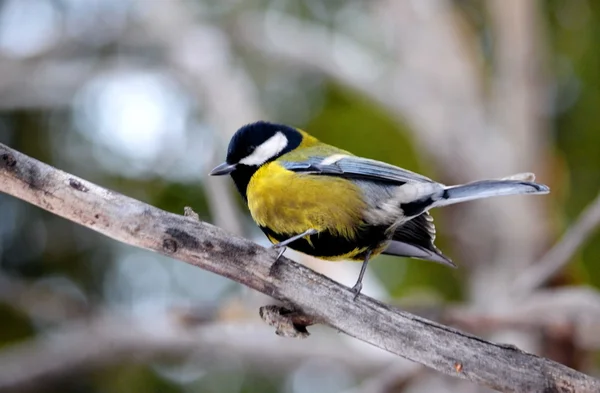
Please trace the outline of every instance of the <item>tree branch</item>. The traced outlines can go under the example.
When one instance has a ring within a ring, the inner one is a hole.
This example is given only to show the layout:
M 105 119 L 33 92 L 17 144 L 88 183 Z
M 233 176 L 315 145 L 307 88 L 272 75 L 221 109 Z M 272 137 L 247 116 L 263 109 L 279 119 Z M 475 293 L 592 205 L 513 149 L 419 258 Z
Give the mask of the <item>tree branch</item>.
M 539 332 L 550 330 L 571 330 L 574 341 L 578 347 L 590 351 L 600 349 L 600 337 L 598 333 L 600 329 L 600 293 L 594 289 L 582 286 L 575 287 L 562 287 L 536 291 L 516 304 L 509 310 L 494 312 L 473 309 L 466 307 L 454 307 L 443 311 L 438 320 L 481 334 L 495 330 L 510 329 L 521 331 Z
M 289 372 L 303 362 L 313 358 L 327 359 L 350 368 L 359 375 L 367 375 L 380 372 L 391 364 L 394 359 L 385 352 L 361 351 L 331 340 L 315 340 L 311 345 L 290 339 L 286 348 L 282 348 L 280 338 L 272 334 L 265 325 L 240 322 L 206 322 L 190 326 L 170 314 L 152 316 L 147 315 L 140 319 L 115 315 L 101 315 L 82 321 L 70 323 L 34 339 L 10 346 L 0 352 L 0 392 L 11 391 L 38 391 L 41 386 L 102 367 L 127 362 L 146 362 L 165 358 L 192 358 L 199 368 L 212 366 L 216 363 L 233 359 L 243 362 L 244 366 L 268 374 Z M 397 369 L 403 369 L 404 363 L 394 362 Z M 414 369 L 411 363 L 407 369 Z
M 442 372 L 502 391 L 537 392 L 564 391 L 591 392 L 600 391 L 599 381 L 555 362 L 524 352 L 513 346 L 490 343 L 479 338 L 401 311 L 394 310 L 382 303 L 361 294 L 355 302 L 351 290 L 284 257 L 274 264 L 277 251 L 263 248 L 250 241 L 229 235 L 224 231 L 209 224 L 187 217 L 166 212 L 58 170 L 0 144 L 0 190 L 122 242 L 166 255 L 234 280 L 256 290 L 282 301 L 293 304 L 307 315 L 342 332 L 395 354 Z M 461 365 L 459 372 L 456 367 L 457 363 Z
M 529 294 L 546 283 L 558 273 L 571 259 L 577 251 L 594 233 L 600 222 L 600 193 L 595 199 L 580 215 L 578 219 L 557 244 L 553 247 L 535 264 L 529 267 L 516 281 L 514 287 L 514 293 L 525 295 Z

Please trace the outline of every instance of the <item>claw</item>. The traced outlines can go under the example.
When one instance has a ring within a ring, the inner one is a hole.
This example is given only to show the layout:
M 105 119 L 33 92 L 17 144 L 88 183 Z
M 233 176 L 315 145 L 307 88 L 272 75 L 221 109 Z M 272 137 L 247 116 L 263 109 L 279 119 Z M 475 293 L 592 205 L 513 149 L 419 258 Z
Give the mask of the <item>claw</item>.
M 283 246 L 284 247 L 275 247 L 275 245 L 271 248 L 278 249 L 276 248 L 281 248 L 280 253 L 279 251 L 277 258 L 276 256 L 275 262 L 277 262 L 281 257 L 284 253 L 286 251 L 287 247 Z
M 278 256 L 276 260 L 277 261 L 285 251 L 288 245 L 293 242 L 303 237 L 313 235 L 317 233 L 317 231 L 313 229 L 310 229 L 298 235 L 292 237 L 286 240 L 272 245 L 271 248 L 275 249 L 282 248 L 282 249 Z
M 362 284 L 361 282 L 357 282 L 351 289 L 351 293 L 352 291 L 354 293 L 354 297 L 353 299 L 355 302 L 360 293 L 362 289 Z

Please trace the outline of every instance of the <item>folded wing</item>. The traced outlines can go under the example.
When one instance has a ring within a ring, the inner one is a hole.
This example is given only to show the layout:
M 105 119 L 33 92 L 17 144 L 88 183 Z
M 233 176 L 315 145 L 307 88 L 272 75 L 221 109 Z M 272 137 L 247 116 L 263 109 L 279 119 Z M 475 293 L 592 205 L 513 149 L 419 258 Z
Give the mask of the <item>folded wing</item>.
M 291 171 L 316 175 L 335 176 L 352 179 L 361 180 L 369 180 L 394 184 L 399 185 L 412 182 L 421 182 L 434 183 L 431 179 L 416 173 L 383 162 L 359 157 L 342 154 L 336 154 L 329 156 L 312 156 L 300 161 L 294 161 L 286 160 L 284 156 L 279 162 L 282 166 Z
M 453 267 L 457 266 L 437 248 L 434 243 L 436 232 L 432 217 L 427 213 L 423 213 L 398 227 L 395 232 L 391 242 L 383 254 L 388 255 L 416 258 L 428 260 L 436 262 Z

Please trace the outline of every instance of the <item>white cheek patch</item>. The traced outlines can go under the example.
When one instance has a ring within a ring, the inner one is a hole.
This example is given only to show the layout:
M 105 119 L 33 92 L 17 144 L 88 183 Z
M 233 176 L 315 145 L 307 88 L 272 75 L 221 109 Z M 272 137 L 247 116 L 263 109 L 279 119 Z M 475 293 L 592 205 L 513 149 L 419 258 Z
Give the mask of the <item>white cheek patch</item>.
M 239 161 L 240 164 L 251 166 L 258 166 L 264 163 L 270 159 L 276 157 L 280 152 L 284 150 L 288 143 L 286 136 L 281 132 L 277 132 L 276 134 L 255 148 L 255 150 L 248 156 Z

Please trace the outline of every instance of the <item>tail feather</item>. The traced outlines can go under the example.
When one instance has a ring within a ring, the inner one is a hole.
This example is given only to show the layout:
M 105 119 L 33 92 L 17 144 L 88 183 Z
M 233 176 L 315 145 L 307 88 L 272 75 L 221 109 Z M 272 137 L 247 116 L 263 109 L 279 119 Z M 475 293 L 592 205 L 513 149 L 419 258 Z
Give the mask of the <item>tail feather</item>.
M 485 180 L 459 185 L 446 187 L 443 192 L 443 196 L 434 203 L 436 207 L 449 205 L 473 200 L 499 196 L 526 194 L 546 194 L 550 192 L 549 188 L 545 185 L 528 181 L 512 180 Z
M 387 247 L 381 254 L 388 255 L 421 259 L 436 262 L 448 266 L 456 268 L 457 266 L 447 257 L 438 250 L 436 249 L 432 250 L 418 245 L 399 241 L 391 241 Z

